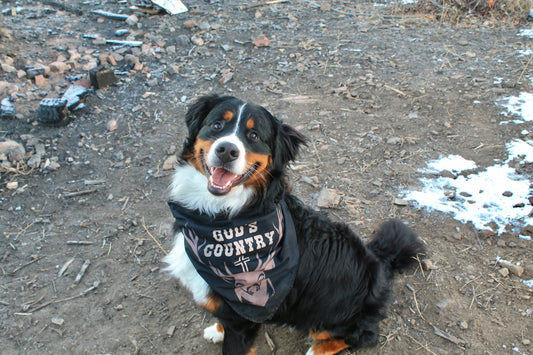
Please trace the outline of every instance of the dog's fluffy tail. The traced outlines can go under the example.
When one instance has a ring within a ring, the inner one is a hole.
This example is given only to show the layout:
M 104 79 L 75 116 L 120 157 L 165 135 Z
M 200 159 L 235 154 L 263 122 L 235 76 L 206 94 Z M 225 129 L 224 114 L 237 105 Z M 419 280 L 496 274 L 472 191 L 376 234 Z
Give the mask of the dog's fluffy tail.
M 373 235 L 371 240 L 367 245 L 381 261 L 387 265 L 391 275 L 394 270 L 400 270 L 408 266 L 413 263 L 417 262 L 417 258 L 424 258 L 426 249 L 424 244 L 408 226 L 401 222 L 396 220 L 391 220 L 382 225 Z

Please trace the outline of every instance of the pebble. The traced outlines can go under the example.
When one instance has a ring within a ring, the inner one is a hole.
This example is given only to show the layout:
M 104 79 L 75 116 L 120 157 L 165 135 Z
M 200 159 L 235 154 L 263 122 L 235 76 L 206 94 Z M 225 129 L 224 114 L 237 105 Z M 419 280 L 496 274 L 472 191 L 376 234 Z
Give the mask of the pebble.
M 9 119 L 14 117 L 15 115 L 15 107 L 8 98 L 3 98 L 0 104 L 0 118 Z
M 265 47 L 269 46 L 271 42 L 269 38 L 264 35 L 260 35 L 252 40 L 252 44 L 257 47 Z
M 64 62 L 58 61 L 56 61 L 49 64 L 51 72 L 56 73 L 62 73 L 68 70 L 68 65 Z
M 162 168 L 164 170 L 169 170 L 173 169 L 174 166 L 177 161 L 177 159 L 176 155 L 170 155 L 164 162 Z
M 19 161 L 23 159 L 25 154 L 26 153 L 24 148 L 21 144 L 16 142 L 12 140 L 7 140 L 3 142 L 0 142 L 0 153 L 2 153 L 6 154 L 8 158 L 11 162 L 15 162 Z
M 41 163 L 41 155 L 39 154 L 33 154 L 27 162 L 27 166 L 31 168 L 39 168 L 39 167 Z
M 335 207 L 339 205 L 341 198 L 342 194 L 343 193 L 339 191 L 334 189 L 327 188 L 323 188 L 320 192 L 318 197 L 317 200 L 317 206 L 321 208 L 326 208 Z
M 465 321 L 463 320 L 459 322 L 459 328 L 463 330 L 469 329 L 468 328 L 468 323 Z
M 504 268 L 508 269 L 508 271 L 515 275 L 519 277 L 523 274 L 524 270 L 524 267 L 520 265 L 517 265 L 507 261 L 503 260 L 499 260 L 498 263 L 502 268 Z
M 6 184 L 6 188 L 10 190 L 13 190 L 18 188 L 18 182 L 14 181 L 13 182 L 9 182 Z
M 409 202 L 405 200 L 398 198 L 396 198 L 393 200 L 393 204 L 399 206 L 408 206 Z
M 107 129 L 111 132 L 117 129 L 118 125 L 116 120 L 114 119 L 112 119 L 107 122 Z
M 503 277 L 507 277 L 509 274 L 509 269 L 503 267 L 498 270 L 498 273 Z

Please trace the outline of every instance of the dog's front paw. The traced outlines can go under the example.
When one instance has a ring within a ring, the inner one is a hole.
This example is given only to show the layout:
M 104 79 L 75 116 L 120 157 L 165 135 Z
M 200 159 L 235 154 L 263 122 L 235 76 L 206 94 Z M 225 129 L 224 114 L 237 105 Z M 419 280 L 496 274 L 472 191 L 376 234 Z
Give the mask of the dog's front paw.
M 223 341 L 224 337 L 224 331 L 222 326 L 218 323 L 218 322 L 204 329 L 204 339 L 214 343 L 219 343 Z

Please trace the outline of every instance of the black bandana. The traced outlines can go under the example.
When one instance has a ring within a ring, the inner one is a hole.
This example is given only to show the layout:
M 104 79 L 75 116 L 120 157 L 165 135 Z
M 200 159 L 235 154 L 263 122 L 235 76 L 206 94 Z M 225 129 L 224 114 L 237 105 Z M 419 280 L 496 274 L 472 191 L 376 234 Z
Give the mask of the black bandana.
M 271 318 L 292 287 L 298 264 L 298 248 L 294 224 L 285 202 L 281 202 L 273 212 L 260 217 L 227 219 L 213 218 L 187 209 L 175 202 L 170 201 L 169 206 L 184 236 L 185 249 L 191 261 L 199 273 L 214 291 L 224 298 L 234 311 L 244 318 L 256 322 L 262 322 Z

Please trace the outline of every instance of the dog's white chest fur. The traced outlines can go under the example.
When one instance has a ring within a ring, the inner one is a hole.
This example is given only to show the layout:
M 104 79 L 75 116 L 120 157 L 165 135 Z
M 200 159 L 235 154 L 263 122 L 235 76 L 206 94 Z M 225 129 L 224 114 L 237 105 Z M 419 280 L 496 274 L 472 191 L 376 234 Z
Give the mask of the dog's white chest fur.
M 194 300 L 198 303 L 206 303 L 208 294 L 210 289 L 208 285 L 195 269 L 188 256 L 186 253 L 184 243 L 184 237 L 181 232 L 176 234 L 175 243 L 171 251 L 163 260 L 163 261 L 169 265 L 164 269 L 178 279 L 184 287 L 185 287 L 192 293 Z
M 201 173 L 193 167 L 189 165 L 185 165 L 176 167 L 170 193 L 170 199 L 183 205 L 184 207 L 214 216 L 219 213 L 225 211 L 232 215 L 238 213 L 251 197 L 255 193 L 253 189 L 242 186 L 237 186 L 232 192 L 227 195 L 221 196 L 216 196 L 210 193 L 207 188 L 207 178 Z M 169 265 L 164 269 L 175 277 L 193 294 L 194 300 L 198 303 L 205 303 L 210 289 L 208 285 L 198 273 L 191 262 L 185 250 L 184 241 L 184 237 L 180 231 L 175 236 L 174 245 L 171 252 L 162 260 Z

